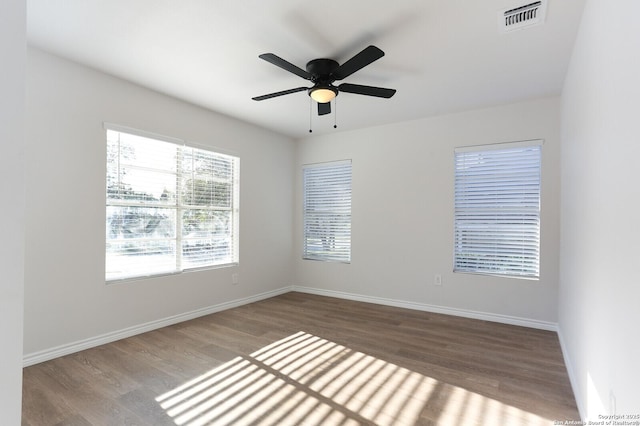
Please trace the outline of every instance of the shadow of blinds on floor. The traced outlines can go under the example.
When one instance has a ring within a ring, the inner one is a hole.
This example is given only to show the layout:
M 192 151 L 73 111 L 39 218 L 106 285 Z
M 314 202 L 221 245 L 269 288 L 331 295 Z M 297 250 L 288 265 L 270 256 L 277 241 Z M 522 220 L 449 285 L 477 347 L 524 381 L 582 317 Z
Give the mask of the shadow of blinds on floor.
M 219 424 L 321 425 L 326 424 L 356 425 L 365 424 L 392 425 L 411 425 L 427 420 L 435 424 L 497 424 L 548 425 L 551 421 L 457 386 L 451 385 L 335 343 L 301 331 L 258 350 L 247 357 L 240 356 L 156 398 L 156 400 L 177 425 L 193 426 Z

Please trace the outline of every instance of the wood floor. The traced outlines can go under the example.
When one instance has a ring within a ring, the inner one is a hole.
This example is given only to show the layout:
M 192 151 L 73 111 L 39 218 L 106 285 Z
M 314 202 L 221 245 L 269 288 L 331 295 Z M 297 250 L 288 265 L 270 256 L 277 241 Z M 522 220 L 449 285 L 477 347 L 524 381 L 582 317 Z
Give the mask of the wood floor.
M 288 294 L 171 326 L 25 368 L 23 392 L 23 425 L 203 425 L 207 424 L 334 425 L 386 424 L 411 425 L 552 425 L 554 420 L 578 420 L 579 418 L 556 333 L 539 330 L 298 293 Z

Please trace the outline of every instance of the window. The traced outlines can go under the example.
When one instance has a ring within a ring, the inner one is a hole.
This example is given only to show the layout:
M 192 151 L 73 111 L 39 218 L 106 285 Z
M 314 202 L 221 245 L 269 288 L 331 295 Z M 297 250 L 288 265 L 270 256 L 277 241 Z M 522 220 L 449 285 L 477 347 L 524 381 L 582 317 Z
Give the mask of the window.
M 186 146 L 179 141 L 133 134 L 107 128 L 106 219 L 106 281 L 110 280 L 171 273 L 197 268 L 234 264 L 238 262 L 238 176 L 239 158 Z
M 518 143 L 455 149 L 455 203 L 454 272 L 462 272 L 536 278 L 539 274 L 541 152 L 541 140 Z
M 303 167 L 303 189 L 304 193 L 303 212 L 304 241 L 303 246 L 303 258 L 312 260 L 335 261 L 349 263 L 351 258 L 351 160 L 344 161 L 309 165 Z

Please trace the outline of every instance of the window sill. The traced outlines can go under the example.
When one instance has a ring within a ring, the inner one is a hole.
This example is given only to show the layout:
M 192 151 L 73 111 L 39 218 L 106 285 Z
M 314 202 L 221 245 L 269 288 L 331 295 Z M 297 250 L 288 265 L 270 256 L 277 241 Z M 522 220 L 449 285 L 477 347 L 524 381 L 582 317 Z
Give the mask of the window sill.
M 214 270 L 226 268 L 237 267 L 239 264 L 239 262 L 225 264 L 212 266 L 207 266 L 195 268 L 186 269 L 181 271 L 174 271 L 170 272 L 138 276 L 118 278 L 111 279 L 105 280 L 105 284 L 108 285 L 121 284 L 130 282 L 139 281 L 178 275 L 187 274 L 195 272 L 209 271 Z

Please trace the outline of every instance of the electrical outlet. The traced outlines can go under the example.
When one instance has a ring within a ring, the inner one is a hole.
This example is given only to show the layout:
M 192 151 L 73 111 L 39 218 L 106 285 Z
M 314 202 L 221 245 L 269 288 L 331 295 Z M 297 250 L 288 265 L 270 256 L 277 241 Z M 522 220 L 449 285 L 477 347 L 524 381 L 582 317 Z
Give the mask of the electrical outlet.
M 441 274 L 435 274 L 434 277 L 434 285 L 439 286 L 443 285 L 442 284 L 442 278 Z
M 237 285 L 239 282 L 239 274 L 237 273 L 233 273 L 232 276 L 232 284 Z

